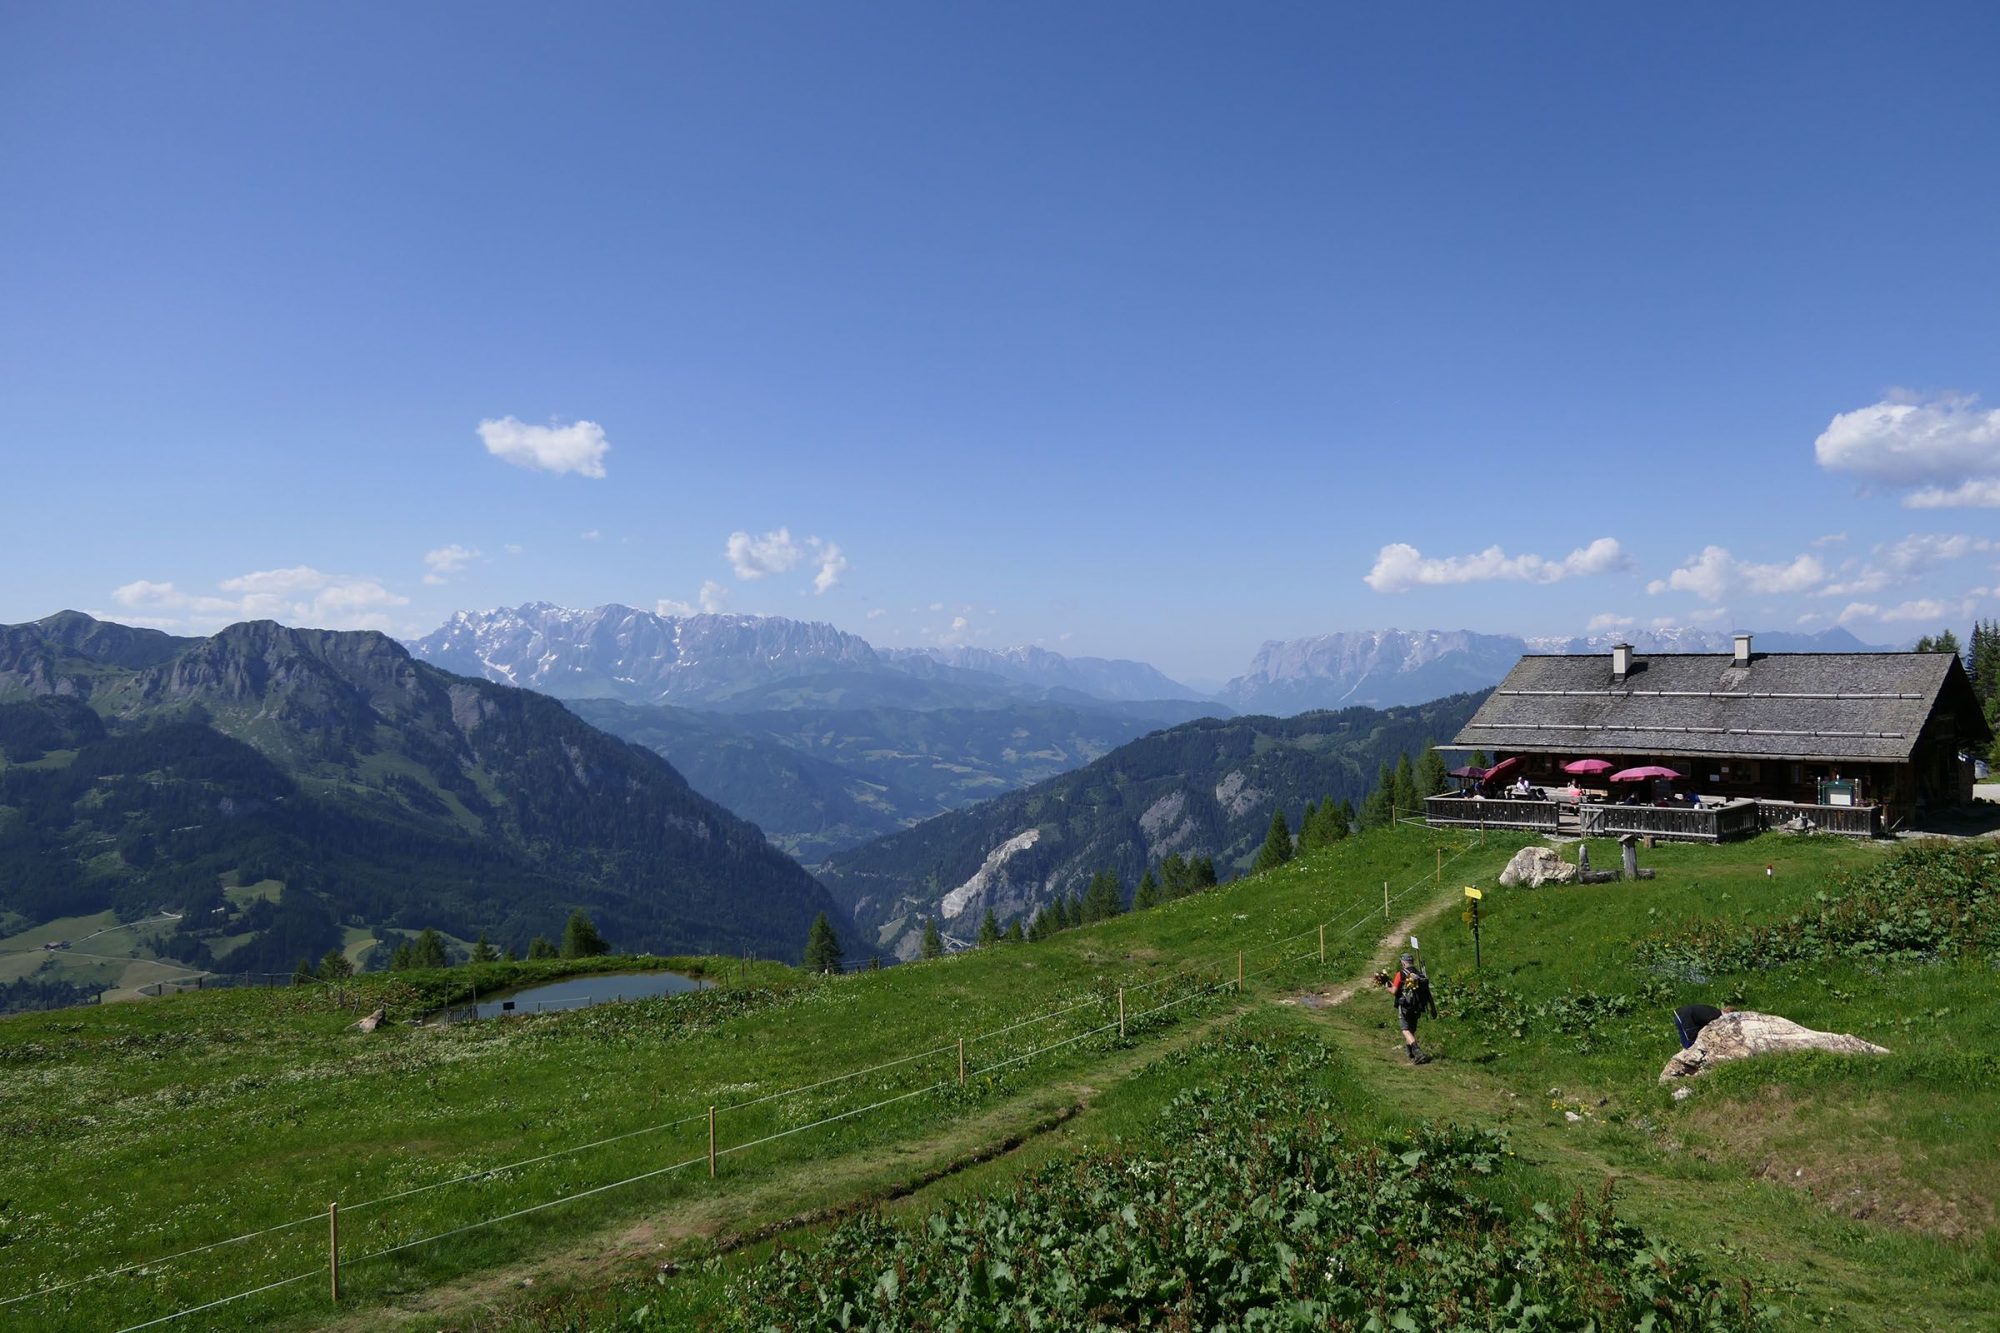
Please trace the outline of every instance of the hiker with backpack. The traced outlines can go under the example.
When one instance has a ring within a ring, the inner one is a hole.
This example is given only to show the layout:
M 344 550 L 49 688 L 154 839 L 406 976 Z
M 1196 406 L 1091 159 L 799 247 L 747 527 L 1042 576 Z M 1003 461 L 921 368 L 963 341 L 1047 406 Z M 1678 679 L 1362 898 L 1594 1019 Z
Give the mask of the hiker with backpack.
M 1436 1015 L 1435 1002 L 1427 976 L 1412 954 L 1401 954 L 1399 970 L 1386 983 L 1396 1009 L 1406 1054 L 1414 1066 L 1429 1063 L 1431 1057 L 1424 1052 L 1417 1041 L 1416 1028 L 1424 1014 Z

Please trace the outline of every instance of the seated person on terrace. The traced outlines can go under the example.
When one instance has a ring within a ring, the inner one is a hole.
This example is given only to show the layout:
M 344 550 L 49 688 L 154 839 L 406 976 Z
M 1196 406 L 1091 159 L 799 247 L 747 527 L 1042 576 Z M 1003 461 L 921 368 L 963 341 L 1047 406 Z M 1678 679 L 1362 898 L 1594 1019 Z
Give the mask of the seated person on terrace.
M 1583 800 L 1583 792 L 1579 785 L 1573 780 L 1562 793 L 1562 799 L 1569 804 L 1580 805 Z
M 1512 794 L 1518 798 L 1528 798 L 1532 792 L 1532 788 L 1525 773 L 1518 777 L 1512 789 Z

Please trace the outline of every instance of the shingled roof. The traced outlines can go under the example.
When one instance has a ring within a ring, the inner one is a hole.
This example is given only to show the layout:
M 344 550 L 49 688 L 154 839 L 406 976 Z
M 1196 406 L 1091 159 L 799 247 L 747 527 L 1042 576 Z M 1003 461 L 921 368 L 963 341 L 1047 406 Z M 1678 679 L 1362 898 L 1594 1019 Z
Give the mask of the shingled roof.
M 1727 756 L 1810 761 L 1897 762 L 1909 759 L 1935 713 L 1943 735 L 1974 746 L 1991 737 L 1963 669 L 1951 653 L 1756 654 L 1745 667 L 1729 655 L 1681 654 L 1635 656 L 1623 681 L 1614 678 L 1610 655 L 1524 656 L 1459 734 L 1456 746 L 1488 750 L 1572 754 Z

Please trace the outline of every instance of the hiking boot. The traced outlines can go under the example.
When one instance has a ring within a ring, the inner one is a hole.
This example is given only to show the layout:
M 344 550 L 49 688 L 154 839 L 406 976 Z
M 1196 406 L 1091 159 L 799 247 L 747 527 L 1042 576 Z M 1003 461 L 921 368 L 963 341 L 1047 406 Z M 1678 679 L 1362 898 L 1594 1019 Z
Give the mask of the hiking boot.
M 1410 1044 L 1405 1048 L 1412 1065 L 1421 1065 L 1429 1063 L 1432 1057 L 1423 1051 L 1419 1044 Z

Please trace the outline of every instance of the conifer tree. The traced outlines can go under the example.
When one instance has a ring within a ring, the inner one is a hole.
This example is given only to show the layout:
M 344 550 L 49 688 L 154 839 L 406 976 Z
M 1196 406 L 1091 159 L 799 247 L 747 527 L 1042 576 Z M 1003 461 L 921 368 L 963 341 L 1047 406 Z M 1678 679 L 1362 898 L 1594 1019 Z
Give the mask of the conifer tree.
M 1159 887 L 1151 869 L 1145 871 L 1136 890 L 1132 906 L 1134 911 L 1148 910 L 1158 905 L 1160 898 Z
M 941 957 L 945 951 L 943 941 L 936 924 L 935 918 L 926 918 L 921 947 L 921 957 L 927 961 Z
M 1408 753 L 1400 757 L 1393 774 L 1393 785 L 1392 805 L 1397 817 L 1409 818 L 1421 809 L 1414 772 Z
M 572 959 L 604 955 L 611 952 L 611 946 L 602 937 L 587 914 L 581 909 L 575 909 L 569 918 L 565 928 L 562 952 L 564 958 Z
M 1375 786 L 1364 799 L 1360 812 L 1360 825 L 1364 830 L 1383 827 L 1391 823 L 1394 781 L 1393 769 L 1385 762 L 1380 768 Z
M 1001 936 L 1002 941 L 1008 943 L 1025 943 L 1022 924 L 1020 916 L 1015 916 Z
M 499 954 L 490 942 L 486 931 L 480 931 L 470 955 L 470 961 L 474 963 L 486 963 L 498 960 Z
M 558 951 L 552 942 L 544 937 L 537 935 L 532 939 L 528 949 L 527 957 L 531 960 L 552 959 L 558 957 Z
M 1082 922 L 1093 922 L 1109 919 L 1123 913 L 1122 886 L 1115 871 L 1105 870 L 1093 875 L 1087 887 L 1081 906 Z
M 997 919 L 990 905 L 984 913 L 978 932 L 978 944 L 982 947 L 990 946 L 999 942 L 1001 934 Z
M 1338 809 L 1340 836 L 1345 837 L 1352 831 L 1357 822 L 1357 813 L 1352 803 L 1343 797 Z
M 1063 918 L 1064 928 L 1074 928 L 1083 924 L 1083 920 L 1080 900 L 1074 896 L 1067 896 L 1062 900 Z
M 310 960 L 302 958 L 296 966 L 291 981 L 294 986 L 312 983 L 318 979 Z
M 510 943 L 506 948 L 504 952 L 504 960 L 510 962 L 520 961 L 521 957 L 520 951 L 514 944 Z
M 434 927 L 426 927 L 411 946 L 409 966 L 414 969 L 444 968 L 450 965 L 442 935 Z
M 352 977 L 355 968 L 338 947 L 331 947 L 323 956 L 318 969 L 318 975 L 321 980 L 335 981 Z
M 822 974 L 840 971 L 842 951 L 836 934 L 825 912 L 821 910 L 811 924 L 803 958 L 803 965 L 807 971 Z
M 1170 853 L 1160 864 L 1160 892 L 1163 901 L 1183 896 L 1192 890 L 1193 885 L 1186 859 L 1180 853 Z
M 1260 873 L 1272 869 L 1289 861 L 1293 854 L 1291 834 L 1281 807 L 1280 808 L 1274 812 L 1265 842 L 1258 852 L 1252 867 L 1253 873 Z
M 1426 744 L 1421 753 L 1417 768 L 1417 793 L 1420 798 L 1443 793 L 1448 785 L 1448 773 L 1442 755 L 1432 744 Z
M 1217 886 L 1218 880 L 1213 859 L 1208 857 L 1200 857 L 1191 862 L 1190 876 L 1191 890 L 1196 892 Z

